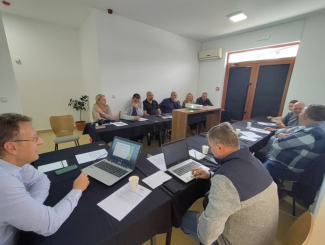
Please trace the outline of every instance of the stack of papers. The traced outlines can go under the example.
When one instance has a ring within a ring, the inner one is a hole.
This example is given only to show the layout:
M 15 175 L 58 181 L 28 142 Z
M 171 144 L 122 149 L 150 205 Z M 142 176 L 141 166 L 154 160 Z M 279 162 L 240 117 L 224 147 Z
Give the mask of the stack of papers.
M 253 142 L 257 140 L 257 138 L 261 138 L 261 136 L 249 131 L 241 131 L 240 133 L 244 135 L 240 136 L 240 139 L 251 141 L 253 141 Z
M 198 160 L 200 160 L 206 157 L 205 156 L 205 155 L 200 152 L 193 149 L 189 151 L 190 156 Z
M 164 156 L 162 152 L 161 154 L 159 154 L 152 156 L 146 159 L 148 160 L 154 165 L 158 168 L 163 171 L 166 171 L 166 166 Z
M 77 155 L 76 154 L 76 158 L 79 164 L 82 164 L 88 162 L 95 161 L 95 160 L 107 157 L 108 152 L 104 149 L 102 149 L 100 150 L 94 151 Z
M 117 126 L 118 127 L 129 125 L 123 122 L 114 122 L 110 124 Z
M 99 203 L 97 205 L 103 209 L 105 211 L 115 218 L 120 221 L 129 213 L 142 201 L 152 192 L 150 190 L 140 185 L 139 185 L 137 190 L 136 191 L 132 191 L 128 182 L 127 184 L 122 187 L 118 190 L 105 199 Z
M 153 189 L 154 189 L 162 184 L 172 178 L 170 175 L 168 175 L 161 171 L 159 171 L 155 173 L 142 180 L 145 183 Z
M 44 165 L 38 167 L 38 170 L 44 173 L 47 172 L 63 168 L 68 166 L 67 161 L 65 160 L 61 161 L 60 161 Z
M 147 121 L 149 119 L 145 118 L 142 118 L 142 117 L 138 120 L 141 121 Z
M 265 130 L 252 127 L 251 126 L 250 130 L 256 132 L 266 134 L 270 134 L 270 131 Z

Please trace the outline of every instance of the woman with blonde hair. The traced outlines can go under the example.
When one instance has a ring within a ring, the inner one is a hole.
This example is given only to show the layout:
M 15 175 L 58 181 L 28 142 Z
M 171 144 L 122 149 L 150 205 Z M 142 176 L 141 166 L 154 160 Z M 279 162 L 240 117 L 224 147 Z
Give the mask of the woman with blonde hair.
M 182 108 L 185 108 L 185 104 L 187 103 L 192 104 L 194 104 L 194 99 L 192 94 L 191 93 L 187 93 L 186 98 L 183 102 L 182 104 Z
M 101 118 L 105 119 L 112 120 L 114 119 L 110 108 L 109 105 L 106 104 L 106 99 L 105 95 L 101 94 L 98 94 L 95 98 L 96 102 L 93 106 L 92 113 L 93 120 L 96 121 Z

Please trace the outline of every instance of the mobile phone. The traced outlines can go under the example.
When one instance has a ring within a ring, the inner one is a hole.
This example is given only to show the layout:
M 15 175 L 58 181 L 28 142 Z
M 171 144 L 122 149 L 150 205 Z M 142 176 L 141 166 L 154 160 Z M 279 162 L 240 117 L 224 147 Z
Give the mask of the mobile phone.
M 70 165 L 70 166 L 56 170 L 55 172 L 58 176 L 59 175 L 69 172 L 78 168 L 78 166 L 76 165 Z

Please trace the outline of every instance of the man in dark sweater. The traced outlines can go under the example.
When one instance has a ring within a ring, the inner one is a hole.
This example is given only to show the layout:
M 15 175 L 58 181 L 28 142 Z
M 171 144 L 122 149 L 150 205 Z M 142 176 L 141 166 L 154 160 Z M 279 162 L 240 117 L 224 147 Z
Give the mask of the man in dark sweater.
M 179 99 L 178 101 L 178 97 L 177 92 L 173 91 L 172 93 L 171 91 L 171 97 L 169 98 L 164 99 L 159 105 L 160 109 L 161 109 L 162 113 L 172 113 L 172 110 L 176 109 L 180 109 L 182 108 Z
M 211 185 L 209 197 L 209 202 L 204 212 L 200 213 L 193 211 L 189 211 L 184 215 L 181 227 L 184 233 L 188 234 L 201 243 L 207 245 L 213 244 L 226 245 L 248 244 L 269 245 L 273 244 L 277 228 L 279 207 L 278 206 L 277 186 L 264 166 L 249 152 L 248 148 L 244 148 L 240 149 L 238 137 L 229 123 L 222 123 L 212 128 L 208 132 L 207 137 L 211 151 L 216 158 L 221 159 L 220 166 L 215 173 L 209 172 L 201 168 L 197 168 L 192 170 L 193 175 L 198 179 L 211 179 Z
M 202 95 L 202 97 L 200 97 L 196 100 L 196 104 L 202 105 L 205 106 L 213 106 L 213 105 L 209 99 L 207 98 L 208 96 L 206 92 L 205 91 Z

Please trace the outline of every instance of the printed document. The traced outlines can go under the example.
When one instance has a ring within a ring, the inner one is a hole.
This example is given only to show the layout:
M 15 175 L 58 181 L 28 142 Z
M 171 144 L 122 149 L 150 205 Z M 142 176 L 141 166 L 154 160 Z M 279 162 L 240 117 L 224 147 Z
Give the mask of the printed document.
M 122 187 L 118 190 L 105 199 L 99 203 L 97 205 L 105 211 L 115 218 L 120 221 L 138 205 L 142 201 L 152 192 L 143 186 L 139 185 L 137 190 L 133 191 L 131 190 L 130 183 L 128 183 Z
M 189 152 L 190 156 L 198 160 L 200 160 L 204 158 L 205 158 L 206 155 L 205 155 L 200 152 L 193 149 L 191 150 L 189 150 Z
M 251 128 L 250 130 L 256 132 L 266 134 L 270 134 L 270 131 L 265 130 L 252 127 Z
M 123 122 L 115 122 L 110 124 L 114 125 L 118 127 L 123 126 L 129 125 Z
M 63 168 L 68 166 L 67 161 L 65 160 L 61 160 L 63 161 L 60 161 L 44 165 L 38 167 L 38 170 L 44 173 L 47 172 Z
M 152 156 L 146 159 L 148 160 L 158 168 L 163 171 L 166 171 L 166 166 L 164 156 L 163 153 L 159 154 Z
M 95 160 L 107 157 L 108 152 L 104 149 L 100 149 L 100 150 L 90 152 L 77 155 L 76 154 L 76 158 L 79 164 L 82 164 L 88 162 L 95 161 Z
M 146 178 L 145 177 L 142 181 L 148 185 L 153 189 L 154 189 L 162 184 L 172 178 L 171 176 L 167 174 L 162 171 L 159 171 L 155 173 Z

